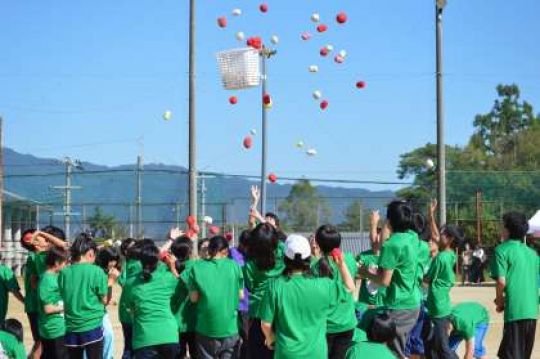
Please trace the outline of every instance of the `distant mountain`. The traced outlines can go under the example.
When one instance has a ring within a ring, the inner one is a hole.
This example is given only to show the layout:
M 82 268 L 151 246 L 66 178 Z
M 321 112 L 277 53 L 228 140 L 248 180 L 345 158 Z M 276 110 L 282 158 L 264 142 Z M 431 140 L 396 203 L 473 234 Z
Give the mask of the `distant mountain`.
M 82 162 L 83 170 L 74 170 L 72 185 L 83 187 L 72 192 L 73 204 L 72 211 L 80 213 L 73 218 L 73 230 L 80 230 L 82 217 L 91 215 L 97 205 L 106 212 L 115 215 L 118 220 L 128 224 L 135 218 L 136 176 L 136 164 L 130 164 L 111 167 Z M 178 220 L 186 217 L 187 183 L 186 169 L 182 167 L 151 163 L 145 164 L 142 178 L 143 216 L 145 223 L 145 232 L 149 235 L 161 234 Z M 56 223 L 61 224 L 63 218 L 57 214 L 63 211 L 64 192 L 51 186 L 65 186 L 65 166 L 57 159 L 39 158 L 29 154 L 22 154 L 4 147 L 5 181 L 6 189 L 49 206 L 57 215 L 53 217 Z M 212 216 L 218 223 L 225 215 L 228 222 L 245 222 L 249 203 L 249 188 L 257 181 L 225 175 L 205 180 L 206 192 L 206 214 Z M 346 209 L 354 199 L 362 199 L 366 209 L 382 207 L 394 194 L 390 191 L 373 191 L 340 187 L 316 186 L 321 197 L 325 197 L 332 211 L 332 221 L 338 222 L 342 221 Z M 268 187 L 268 210 L 276 211 L 280 200 L 288 195 L 291 184 L 273 184 Z M 40 220 L 48 221 L 45 213 Z

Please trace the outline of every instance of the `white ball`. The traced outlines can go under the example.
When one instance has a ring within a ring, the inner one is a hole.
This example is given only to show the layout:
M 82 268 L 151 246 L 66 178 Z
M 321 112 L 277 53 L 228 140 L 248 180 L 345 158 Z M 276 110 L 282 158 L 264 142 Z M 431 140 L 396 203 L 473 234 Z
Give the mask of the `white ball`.
M 426 162 L 426 166 L 430 169 L 432 169 L 435 165 L 433 160 L 431 159 L 427 159 Z
M 347 56 L 347 52 L 345 50 L 341 50 L 339 53 L 340 56 L 344 58 Z
M 213 223 L 213 218 L 209 216 L 204 216 L 203 219 L 203 223 L 210 225 Z
M 242 10 L 238 8 L 237 8 L 233 10 L 232 13 L 233 16 L 240 16 L 242 14 Z
M 164 120 L 168 121 L 172 119 L 172 112 L 169 110 L 168 110 L 164 112 L 163 117 Z
M 320 21 L 320 15 L 317 13 L 313 13 L 311 16 L 311 20 L 316 23 Z
M 275 45 L 276 45 L 279 43 L 279 39 L 278 36 L 274 35 L 271 38 L 271 43 Z
M 329 51 L 327 52 L 332 52 L 334 49 L 335 48 L 331 45 L 329 43 L 326 47 L 326 49 Z
M 317 155 L 317 153 L 316 149 L 313 148 L 306 151 L 306 152 L 308 156 L 312 157 Z
M 319 100 L 322 96 L 322 95 L 321 91 L 317 90 L 315 91 L 314 91 L 312 95 L 315 100 Z
M 296 147 L 300 148 L 304 147 L 304 142 L 302 141 L 298 141 L 296 145 Z
M 245 35 L 244 32 L 240 32 L 242 31 L 236 33 L 236 39 L 239 41 L 243 41 L 245 39 Z
M 318 66 L 316 65 L 311 65 L 309 68 L 309 72 L 314 73 L 318 72 L 319 70 Z
M 253 137 L 254 136 L 257 134 L 257 130 L 255 129 L 251 129 L 250 133 Z

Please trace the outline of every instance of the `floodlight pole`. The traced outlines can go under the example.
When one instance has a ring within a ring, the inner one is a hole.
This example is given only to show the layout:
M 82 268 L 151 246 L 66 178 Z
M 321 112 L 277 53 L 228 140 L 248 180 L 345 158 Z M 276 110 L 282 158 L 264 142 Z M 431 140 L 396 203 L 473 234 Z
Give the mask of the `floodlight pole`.
M 436 32 L 436 87 L 437 109 L 437 165 L 438 187 L 438 192 L 439 224 L 442 225 L 446 224 L 446 163 L 445 144 L 444 121 L 444 110 L 442 64 L 442 16 L 444 8 L 446 4 L 446 0 L 436 0 L 435 14 Z
M 267 183 L 267 161 L 268 145 L 267 122 L 267 117 L 268 109 L 264 102 L 264 97 L 267 93 L 267 59 L 276 54 L 275 50 L 270 49 L 263 47 L 260 53 L 261 55 L 261 70 L 262 92 L 261 100 L 262 106 L 262 145 L 261 168 L 261 189 L 260 198 L 261 196 L 260 204 L 261 206 L 260 213 L 264 216 L 266 212 Z

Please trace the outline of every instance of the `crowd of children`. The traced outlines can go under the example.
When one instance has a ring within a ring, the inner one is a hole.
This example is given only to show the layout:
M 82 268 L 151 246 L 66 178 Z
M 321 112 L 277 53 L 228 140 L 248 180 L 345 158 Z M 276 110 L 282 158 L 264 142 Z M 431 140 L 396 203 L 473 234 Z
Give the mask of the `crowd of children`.
M 322 225 L 309 239 L 297 234 L 285 235 L 275 214 L 261 215 L 257 210 L 259 191 L 253 187 L 249 229 L 240 234 L 237 247 L 230 247 L 230 238 L 218 234 L 198 242 L 195 220 L 188 220 L 188 231 L 171 230 L 168 241 L 159 248 L 151 239 L 125 239 L 119 248 L 97 245 L 90 235 L 82 233 L 69 245 L 60 229 L 53 227 L 23 232 L 21 243 L 30 252 L 24 275 L 24 297 L 11 270 L 0 265 L 1 357 L 26 359 L 21 322 L 6 318 L 9 293 L 24 303 L 34 341 L 30 358 L 113 358 L 114 335 L 108 313 L 115 283 L 121 287 L 118 313 L 124 337 L 123 358 L 177 358 L 332 359 L 377 357 L 382 358 L 457 358 L 456 348 L 465 341 L 465 359 L 487 358 L 484 340 L 489 324 L 488 310 L 475 301 L 452 305 L 450 293 L 455 282 L 456 251 L 464 242 L 464 233 L 456 226 L 438 226 L 435 221 L 436 203 L 431 204 L 427 218 L 405 201 L 393 201 L 387 206 L 386 220 L 381 224 L 378 212 L 371 213 L 370 228 L 371 250 L 356 254 L 341 251 L 342 237 L 333 225 Z M 503 218 L 502 242 L 495 250 L 491 275 L 496 282 L 495 305 L 498 312 L 504 312 L 504 331 L 498 354 L 503 359 L 530 358 L 534 343 L 538 305 L 539 256 L 523 242 L 528 229 L 525 215 L 509 212 Z M 199 256 L 194 255 L 193 245 L 198 245 Z

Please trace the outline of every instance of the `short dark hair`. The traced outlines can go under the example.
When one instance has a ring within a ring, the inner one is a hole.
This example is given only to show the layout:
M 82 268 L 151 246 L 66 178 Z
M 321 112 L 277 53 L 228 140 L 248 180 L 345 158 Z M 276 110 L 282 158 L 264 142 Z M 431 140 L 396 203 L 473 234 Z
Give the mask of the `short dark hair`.
M 78 235 L 74 241 L 70 248 L 72 260 L 75 261 L 79 261 L 83 255 L 87 253 L 91 250 L 96 251 L 97 246 L 93 238 L 90 234 L 83 232 Z
M 99 249 L 96 254 L 96 259 L 95 264 L 102 268 L 104 271 L 108 271 L 108 267 L 110 262 L 116 261 L 118 263 L 120 260 L 120 254 L 118 249 L 113 247 L 105 247 Z
M 24 331 L 21 322 L 16 319 L 12 318 L 5 320 L 4 324 L 3 325 L 4 330 L 9 333 L 16 337 L 16 338 L 19 342 L 23 342 L 24 336 Z
M 208 250 L 209 256 L 210 258 L 214 258 L 218 253 L 226 249 L 228 250 L 229 248 L 229 243 L 225 237 L 219 235 L 212 237 L 209 241 Z
M 446 235 L 451 238 L 452 238 L 452 244 L 451 244 L 453 248 L 461 248 L 464 246 L 465 238 L 465 234 L 463 230 L 459 227 L 454 225 L 446 225 L 442 227 L 441 233 Z
M 65 232 L 61 229 L 58 227 L 50 225 L 49 225 L 42 228 L 41 231 L 51 235 L 55 237 L 64 241 L 66 240 Z
M 122 256 L 127 257 L 129 248 L 133 246 L 135 243 L 135 239 L 131 238 L 127 238 L 123 240 L 120 246 L 120 252 Z
M 529 229 L 529 225 L 526 217 L 523 213 L 517 212 L 509 212 L 504 214 L 502 219 L 504 227 L 508 232 L 511 239 L 523 239 L 526 235 Z
M 405 232 L 408 230 L 413 228 L 413 210 L 409 203 L 401 200 L 397 200 L 390 203 L 387 208 L 387 218 L 390 223 L 393 232 Z
M 267 212 L 265 215 L 265 217 L 268 217 L 273 219 L 276 225 L 276 227 L 280 227 L 280 220 L 277 214 L 276 214 L 272 212 Z
M 36 229 L 28 229 L 21 233 L 20 243 L 22 247 L 29 251 L 34 252 L 35 250 L 35 246 L 27 241 L 26 238 L 27 236 L 32 235 L 35 233 Z
M 396 336 L 396 325 L 394 321 L 387 312 L 381 312 L 374 316 L 371 324 L 367 329 L 366 333 L 369 341 L 380 343 L 385 343 L 389 341 Z
M 47 267 L 52 267 L 59 263 L 63 263 L 68 261 L 69 259 L 69 253 L 66 249 L 56 247 L 52 247 L 46 254 L 45 263 Z

